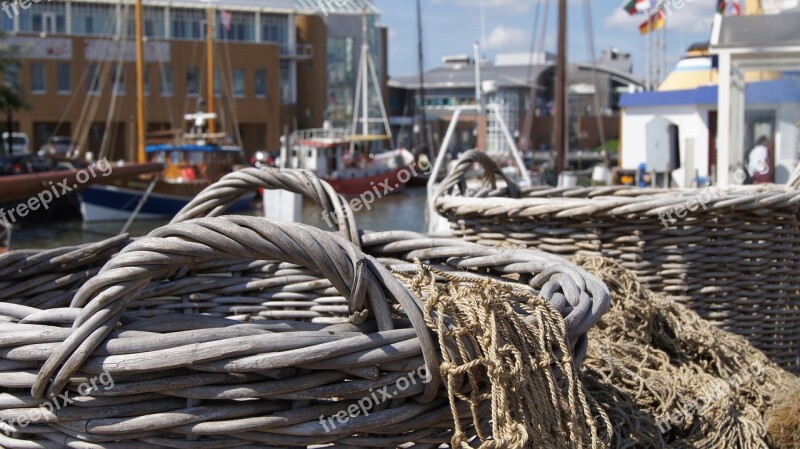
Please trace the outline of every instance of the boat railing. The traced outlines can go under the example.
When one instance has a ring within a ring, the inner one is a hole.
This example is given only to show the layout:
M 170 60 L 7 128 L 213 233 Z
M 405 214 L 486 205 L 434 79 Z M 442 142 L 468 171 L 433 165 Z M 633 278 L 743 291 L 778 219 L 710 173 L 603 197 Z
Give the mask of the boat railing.
M 319 128 L 315 129 L 297 130 L 292 135 L 292 141 L 295 142 L 310 141 L 321 142 L 344 141 L 349 139 L 350 135 L 349 131 L 341 128 Z

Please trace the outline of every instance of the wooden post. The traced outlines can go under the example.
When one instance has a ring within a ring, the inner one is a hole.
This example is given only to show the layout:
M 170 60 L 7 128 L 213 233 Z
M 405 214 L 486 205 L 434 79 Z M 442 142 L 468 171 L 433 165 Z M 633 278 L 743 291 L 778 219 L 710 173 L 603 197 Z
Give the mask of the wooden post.
M 143 44 L 143 28 L 142 21 L 143 11 L 142 0 L 136 0 L 135 7 L 135 28 L 136 50 L 136 79 L 137 101 L 137 114 L 136 118 L 137 136 L 137 161 L 141 163 L 146 161 L 145 146 L 145 137 L 144 104 L 145 99 L 144 90 L 144 67 Z
M 207 28 L 206 32 L 207 62 L 207 78 L 208 82 L 207 89 L 207 111 L 210 115 L 214 113 L 214 53 L 213 45 L 214 41 L 215 19 L 215 12 L 213 8 L 209 7 L 207 10 Z M 214 118 L 209 118 L 208 123 L 208 130 L 209 134 L 214 134 L 216 131 L 216 123 Z
M 566 169 L 567 155 L 567 122 L 568 118 L 567 109 L 567 54 L 567 0 L 559 0 L 557 64 L 556 69 L 556 112 L 554 129 L 555 133 L 556 161 L 556 174 L 559 174 Z

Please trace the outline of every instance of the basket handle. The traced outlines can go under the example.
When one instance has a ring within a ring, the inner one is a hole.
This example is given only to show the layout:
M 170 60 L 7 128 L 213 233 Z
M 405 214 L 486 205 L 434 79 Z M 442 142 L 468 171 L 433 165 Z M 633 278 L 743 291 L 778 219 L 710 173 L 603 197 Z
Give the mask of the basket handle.
M 84 284 L 75 295 L 71 307 L 82 309 L 73 326 L 73 333 L 54 350 L 37 375 L 32 388 L 33 396 L 39 398 L 61 393 L 72 375 L 110 334 L 127 308 L 136 301 L 138 293 L 152 281 L 202 261 L 223 258 L 259 258 L 263 260 L 278 260 L 303 266 L 321 273 L 347 299 L 350 313 L 364 318 L 371 312 L 380 331 L 394 329 L 390 301 L 400 305 L 406 313 L 419 339 L 428 372 L 433 376 L 420 400 L 429 402 L 435 398 L 438 388 L 438 359 L 434 339 L 425 322 L 421 301 L 400 284 L 380 263 L 340 236 L 301 224 L 266 220 L 258 217 L 230 216 L 215 218 L 205 218 L 165 226 L 132 243 L 107 263 L 99 274 Z
M 787 184 L 788 186 L 796 188 L 800 188 L 800 164 L 798 164 L 791 176 L 790 179 Z
M 175 224 L 198 218 L 219 216 L 232 204 L 245 195 L 259 188 L 270 190 L 284 190 L 302 195 L 314 201 L 322 210 L 325 215 L 333 218 L 340 234 L 353 243 L 360 245 L 359 233 L 352 210 L 347 202 L 325 181 L 320 179 L 311 171 L 299 169 L 255 168 L 246 168 L 226 175 L 205 189 L 199 194 L 173 218 L 170 224 Z
M 484 152 L 477 150 L 470 150 L 463 154 L 454 168 L 440 184 L 434 194 L 433 200 L 434 204 L 439 197 L 449 193 L 457 186 L 463 195 L 467 195 L 466 182 L 466 176 L 471 167 L 475 163 L 480 164 L 484 170 L 482 177 L 483 185 L 485 189 L 495 190 L 498 176 L 507 183 L 508 196 L 512 198 L 518 198 L 520 195 L 520 189 L 518 185 L 504 174 L 499 166 Z

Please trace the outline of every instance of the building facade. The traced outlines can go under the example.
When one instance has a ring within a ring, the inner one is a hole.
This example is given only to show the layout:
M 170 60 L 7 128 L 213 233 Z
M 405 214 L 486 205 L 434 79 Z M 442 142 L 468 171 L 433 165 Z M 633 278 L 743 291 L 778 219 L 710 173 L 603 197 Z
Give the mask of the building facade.
M 29 134 L 34 152 L 53 135 L 72 136 L 82 150 L 116 159 L 131 158 L 135 143 L 136 87 L 133 0 L 90 1 L 76 0 L 53 0 L 31 4 L 28 9 L 0 11 L 0 26 L 5 34 L 5 41 L 17 50 L 23 64 L 5 75 L 6 81 L 20 86 L 30 107 L 14 115 L 15 129 Z M 278 151 L 281 135 L 300 127 L 319 127 L 328 113 L 330 92 L 346 92 L 342 81 L 329 75 L 338 60 L 329 62 L 330 47 L 338 45 L 325 21 L 358 18 L 362 12 L 333 3 L 330 10 L 308 0 L 233 0 L 216 5 L 212 13 L 214 22 L 214 110 L 220 115 L 220 124 L 233 142 L 240 142 L 248 153 L 260 150 Z M 171 1 L 146 1 L 143 15 L 144 45 L 145 112 L 147 127 L 154 139 L 165 134 L 156 131 L 183 129 L 185 114 L 207 108 L 208 76 L 206 41 L 208 3 L 197 0 Z M 371 33 L 375 33 L 378 13 L 366 0 L 361 0 L 371 7 L 368 12 Z
M 547 54 L 499 54 L 495 62 L 481 62 L 481 91 L 485 101 L 501 105 L 505 122 L 516 139 L 528 129 L 530 133 L 526 149 L 551 148 L 555 87 L 555 55 Z M 597 121 L 594 116 L 596 94 L 607 140 L 618 136 L 618 106 L 621 93 L 642 89 L 641 81 L 632 76 L 629 56 L 610 51 L 595 65 L 588 63 L 569 64 L 568 73 L 568 85 L 571 148 L 594 148 L 599 142 Z M 471 57 L 465 56 L 445 58 L 444 64 L 425 73 L 425 100 L 424 109 L 429 122 L 433 124 L 433 141 L 438 143 L 455 107 L 475 105 L 476 97 L 475 64 Z M 419 75 L 394 78 L 390 79 L 390 109 L 394 124 L 408 142 L 415 112 L 421 105 Z M 463 149 L 474 148 L 477 143 L 474 118 L 466 113 L 455 140 L 457 146 Z M 487 145 L 502 142 L 502 136 L 489 130 Z M 597 85 L 595 85 L 593 70 L 596 66 Z

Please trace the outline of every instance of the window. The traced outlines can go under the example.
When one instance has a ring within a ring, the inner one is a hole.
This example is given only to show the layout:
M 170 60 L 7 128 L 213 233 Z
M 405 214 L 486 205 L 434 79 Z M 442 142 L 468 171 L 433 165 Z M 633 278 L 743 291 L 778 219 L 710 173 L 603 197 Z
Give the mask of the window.
M 178 39 L 188 39 L 199 40 L 205 38 L 206 18 L 206 11 L 201 9 L 190 9 L 174 8 L 170 10 L 171 24 L 171 37 Z
M 218 40 L 242 41 L 251 42 L 255 42 L 255 14 L 250 12 L 233 12 L 221 10 L 219 14 L 219 22 L 216 28 L 216 32 Z
M 261 40 L 264 42 L 276 43 L 280 44 L 282 53 L 288 53 L 289 31 L 289 21 L 287 15 L 279 14 L 265 14 L 261 14 L 261 32 L 262 30 Z
M 15 65 L 10 65 L 5 68 L 5 79 L 7 83 L 17 88 L 20 88 L 19 67 Z
M 224 96 L 223 89 L 223 75 L 221 69 L 215 67 L 214 72 L 214 96 Z
M 33 62 L 30 64 L 31 72 L 31 92 L 35 94 L 39 94 L 46 93 L 47 89 L 46 82 L 46 68 L 45 63 L 39 62 Z
M 144 36 L 148 37 L 165 38 L 165 14 L 163 8 L 153 7 L 145 7 L 143 13 L 143 30 Z M 127 12 L 127 34 L 130 38 L 135 36 L 135 25 L 134 8 L 130 6 L 130 11 Z
M 125 70 L 124 66 L 118 66 L 114 69 L 114 87 L 113 92 L 117 95 L 123 95 L 126 93 L 125 82 Z
M 111 5 L 92 3 L 71 3 L 72 19 L 72 34 L 99 35 L 113 35 L 117 32 L 116 25 L 116 13 L 115 6 Z
M 151 91 L 150 74 L 150 66 L 146 65 L 143 68 L 143 88 L 144 94 L 145 96 L 149 96 Z
M 186 76 L 187 95 L 195 96 L 199 95 L 200 86 L 199 73 L 199 69 L 196 67 L 191 67 L 187 69 Z
M 233 95 L 236 97 L 245 97 L 245 73 L 244 69 L 237 68 L 233 70 Z
M 2 13 L 0 16 L 0 28 L 4 31 L 13 31 L 14 27 L 14 22 L 13 15 Z
M 267 71 L 264 69 L 258 69 L 255 71 L 254 92 L 255 96 L 259 98 L 265 98 L 267 95 Z
M 93 63 L 88 65 L 86 75 L 87 86 L 87 90 L 89 94 L 99 94 L 101 87 L 101 73 L 99 72 L 97 64 Z
M 71 63 L 58 63 L 57 68 L 57 84 L 58 92 L 63 94 L 71 92 L 72 88 L 72 78 Z
M 281 100 L 281 104 L 283 105 L 292 104 L 292 90 L 290 77 L 290 73 L 289 62 L 285 60 L 280 60 L 280 78 Z
M 173 96 L 173 71 L 171 66 L 161 66 L 160 77 L 160 94 L 163 96 Z
M 66 33 L 66 9 L 64 3 L 50 3 L 42 2 L 24 14 L 18 14 L 20 31 L 43 33 Z

